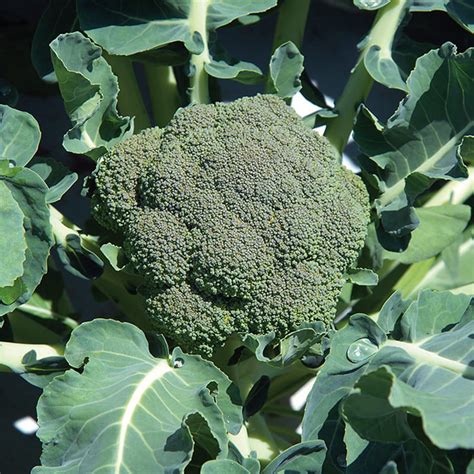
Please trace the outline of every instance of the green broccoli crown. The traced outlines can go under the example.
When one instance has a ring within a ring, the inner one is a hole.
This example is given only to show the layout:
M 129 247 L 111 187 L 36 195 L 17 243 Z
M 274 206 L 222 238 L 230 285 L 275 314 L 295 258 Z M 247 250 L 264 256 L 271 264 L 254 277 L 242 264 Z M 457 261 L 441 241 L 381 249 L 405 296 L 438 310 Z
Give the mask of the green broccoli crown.
M 274 96 L 261 95 L 250 98 L 243 98 L 229 104 L 198 105 L 179 111 L 165 130 L 149 129 L 121 143 L 101 159 L 96 176 L 97 189 L 93 197 L 93 212 L 98 221 L 124 237 L 124 250 L 137 272 L 143 276 L 147 310 L 157 329 L 189 351 L 209 354 L 232 334 L 238 332 L 265 333 L 272 331 L 281 336 L 295 329 L 304 322 L 320 320 L 330 325 L 345 272 L 354 261 L 364 242 L 369 215 L 369 201 L 364 185 L 358 177 L 340 166 L 329 143 L 316 133 L 306 128 L 296 114 L 281 100 Z

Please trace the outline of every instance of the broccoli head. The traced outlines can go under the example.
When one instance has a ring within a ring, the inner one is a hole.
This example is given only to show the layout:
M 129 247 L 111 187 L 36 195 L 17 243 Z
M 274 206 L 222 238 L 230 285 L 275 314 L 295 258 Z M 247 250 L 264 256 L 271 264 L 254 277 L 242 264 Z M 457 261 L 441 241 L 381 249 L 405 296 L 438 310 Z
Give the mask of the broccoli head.
M 100 223 L 123 237 L 125 252 L 137 273 L 143 277 L 147 311 L 156 328 L 188 351 L 209 354 L 235 332 L 266 333 L 273 330 L 280 337 L 305 322 L 319 320 L 329 326 L 334 315 L 337 298 L 344 280 L 343 275 L 356 258 L 364 242 L 369 215 L 368 195 L 361 180 L 340 165 L 329 143 L 316 133 L 306 128 L 297 115 L 281 100 L 274 96 L 261 95 L 250 98 L 243 98 L 229 104 L 197 105 L 179 111 L 165 129 L 152 128 L 132 137 L 118 145 L 101 159 L 95 178 L 97 188 L 93 196 L 93 213 Z

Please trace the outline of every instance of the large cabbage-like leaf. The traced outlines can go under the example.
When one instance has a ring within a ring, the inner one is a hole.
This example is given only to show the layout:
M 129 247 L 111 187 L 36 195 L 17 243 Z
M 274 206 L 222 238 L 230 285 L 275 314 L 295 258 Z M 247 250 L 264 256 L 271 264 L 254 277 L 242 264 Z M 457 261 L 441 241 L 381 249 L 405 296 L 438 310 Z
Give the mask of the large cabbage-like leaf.
M 203 20 L 208 31 L 212 31 L 248 14 L 262 12 L 276 5 L 276 0 L 244 0 L 237 2 L 230 0 L 184 0 L 177 2 L 173 0 L 163 0 L 159 2 L 151 2 L 147 0 L 128 0 L 120 2 L 113 0 L 78 0 L 78 10 L 81 26 L 86 33 L 93 41 L 106 49 L 109 53 L 117 55 L 129 55 L 159 47 L 175 42 L 183 42 L 188 50 L 193 53 L 200 53 L 204 46 L 204 40 L 197 31 L 198 27 L 198 16 L 204 14 Z
M 19 305 L 28 301 L 47 269 L 47 260 L 53 239 L 46 199 L 48 188 L 42 179 L 28 168 L 0 166 L 0 189 L 4 199 L 0 200 L 0 209 L 5 210 L 10 206 L 10 215 L 2 215 L 2 222 L 10 228 L 4 238 L 10 236 L 12 256 L 20 260 L 12 260 L 8 257 L 10 249 L 5 252 L 5 259 L 2 251 L 2 269 L 1 273 L 4 278 L 0 290 L 0 315 L 6 314 Z M 14 281 L 9 282 L 5 280 L 7 276 Z
M 185 0 L 178 2 L 171 0 L 152 2 L 145 0 L 129 0 L 118 3 L 113 0 L 79 0 L 77 5 L 81 27 L 92 40 L 110 53 L 116 55 L 132 55 L 156 49 L 180 41 L 191 54 L 199 54 L 206 50 L 204 68 L 208 74 L 217 78 L 232 79 L 244 82 L 253 82 L 261 77 L 261 71 L 255 64 L 235 60 L 208 44 L 209 37 L 219 28 L 248 15 L 265 11 L 277 5 L 277 0 L 247 0 L 243 1 L 223 0 Z
M 117 79 L 107 62 L 101 55 L 101 49 L 78 32 L 60 35 L 50 45 L 54 67 L 60 90 L 63 97 L 65 107 L 73 125 L 64 137 L 63 144 L 67 151 L 79 154 L 86 154 L 95 159 L 115 144 L 129 136 L 133 130 L 133 120 L 127 117 L 120 116 L 117 111 L 117 96 L 119 91 Z
M 308 400 L 303 423 L 303 440 L 316 439 L 331 411 L 341 402 L 345 421 L 363 438 L 370 441 L 403 442 L 414 436 L 407 420 L 408 413 L 421 418 L 426 435 L 434 445 L 444 449 L 473 448 L 472 425 L 474 418 L 474 375 L 473 371 L 474 349 L 472 342 L 474 331 L 474 315 L 471 296 L 425 290 L 408 306 L 395 294 L 382 309 L 377 322 L 361 313 L 352 317 L 348 325 L 333 336 L 329 357 L 318 375 Z
M 464 53 L 457 55 L 455 45 L 447 43 L 439 49 L 430 51 L 419 59 L 407 82 L 409 93 L 384 127 L 365 107 L 359 112 L 353 135 L 363 153 L 369 157 L 372 162 L 363 164 L 365 171 L 370 174 L 381 192 L 376 204 L 380 219 L 379 231 L 384 248 L 397 251 L 406 247 L 410 234 L 419 223 L 413 208 L 414 201 L 419 194 L 428 188 L 434 179 L 460 180 L 466 177 L 467 173 L 460 154 L 467 149 L 462 147 L 463 139 L 469 143 L 470 138 L 463 138 L 474 133 L 474 48 L 469 49 Z
M 185 354 L 178 348 L 169 357 L 165 348 L 161 347 L 161 359 L 151 355 L 145 335 L 132 324 L 98 319 L 82 325 L 74 331 L 66 347 L 65 358 L 71 366 L 79 370 L 72 369 L 57 377 L 46 387 L 38 405 L 39 425 L 39 436 L 43 444 L 42 467 L 35 468 L 34 472 L 149 472 L 181 472 L 190 461 L 193 450 L 193 439 L 201 433 L 192 431 L 194 426 L 201 428 L 203 419 L 218 447 L 219 457 L 226 457 L 228 448 L 228 433 L 237 433 L 241 428 L 242 416 L 236 388 L 225 375 L 211 363 L 199 357 Z

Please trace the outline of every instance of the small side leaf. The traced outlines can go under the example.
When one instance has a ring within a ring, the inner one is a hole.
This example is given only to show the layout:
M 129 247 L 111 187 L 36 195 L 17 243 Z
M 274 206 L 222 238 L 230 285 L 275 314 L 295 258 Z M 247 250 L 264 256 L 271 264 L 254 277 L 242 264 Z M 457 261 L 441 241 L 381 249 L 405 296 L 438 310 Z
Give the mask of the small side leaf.
M 322 468 L 326 453 L 326 446 L 324 442 L 320 440 L 316 440 L 299 443 L 293 446 L 284 451 L 268 464 L 261 474 L 271 474 L 297 472 L 299 473 L 308 472 L 318 474 L 322 474 Z
M 360 286 L 373 286 L 377 285 L 378 281 L 378 275 L 370 269 L 362 268 L 356 268 L 348 270 L 347 276 L 349 281 Z
M 294 43 L 290 41 L 283 44 L 276 49 L 271 58 L 269 69 L 270 77 L 275 92 L 279 97 L 287 99 L 292 97 L 301 89 L 302 85 L 300 77 L 303 71 L 303 64 L 304 58 Z
M 65 107 L 73 126 L 64 137 L 63 144 L 66 150 L 78 154 L 86 154 L 92 158 L 96 159 L 115 144 L 131 135 L 133 131 L 133 119 L 120 116 L 117 111 L 118 82 L 110 67 L 101 54 L 101 49 L 80 33 L 62 34 L 50 44 L 54 68 L 64 102 Z
M 49 189 L 47 193 L 46 199 L 48 203 L 53 203 L 59 201 L 61 198 L 71 187 L 77 180 L 79 176 L 75 173 L 72 173 L 63 165 L 59 162 L 51 158 L 41 157 L 37 157 L 29 167 L 38 174 L 46 183 Z

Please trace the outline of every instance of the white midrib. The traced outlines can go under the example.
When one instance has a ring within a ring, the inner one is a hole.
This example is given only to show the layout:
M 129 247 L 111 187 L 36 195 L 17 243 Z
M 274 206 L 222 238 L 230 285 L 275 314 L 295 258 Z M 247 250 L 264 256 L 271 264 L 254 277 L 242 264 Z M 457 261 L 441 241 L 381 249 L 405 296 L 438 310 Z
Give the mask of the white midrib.
M 389 340 L 383 345 L 386 346 L 397 347 L 402 349 L 415 359 L 416 362 L 436 366 L 447 369 L 460 375 L 470 379 L 474 379 L 474 369 L 468 365 L 464 363 L 443 357 L 437 354 L 419 347 L 416 343 L 409 343 L 401 341 Z
M 144 394 L 155 381 L 163 377 L 167 373 L 173 370 L 168 364 L 166 360 L 161 361 L 150 371 L 147 374 L 136 387 L 128 402 L 120 423 L 120 427 L 114 473 L 116 474 L 120 474 L 121 467 L 123 462 L 127 432 L 136 409 L 140 404 L 140 402 Z

